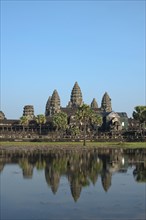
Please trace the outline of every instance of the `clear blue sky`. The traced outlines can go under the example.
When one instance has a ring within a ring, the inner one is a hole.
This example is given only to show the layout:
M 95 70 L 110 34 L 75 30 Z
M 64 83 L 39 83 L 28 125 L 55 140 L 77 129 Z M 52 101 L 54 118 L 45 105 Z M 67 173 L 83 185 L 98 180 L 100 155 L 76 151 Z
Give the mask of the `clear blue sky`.
M 35 115 L 40 114 L 45 112 L 45 106 L 48 98 L 56 88 L 61 98 L 61 106 L 65 107 L 70 99 L 71 90 L 76 80 L 82 91 L 84 103 L 90 104 L 95 97 L 100 107 L 103 94 L 107 91 L 112 100 L 112 107 L 114 111 L 120 112 L 122 111 L 127 112 L 130 118 L 136 105 L 145 105 L 145 19 L 145 1 L 43 1 L 7 1 L 2 0 L 1 3 L 1 109 L 9 119 L 22 117 L 24 105 L 30 104 L 34 105 Z

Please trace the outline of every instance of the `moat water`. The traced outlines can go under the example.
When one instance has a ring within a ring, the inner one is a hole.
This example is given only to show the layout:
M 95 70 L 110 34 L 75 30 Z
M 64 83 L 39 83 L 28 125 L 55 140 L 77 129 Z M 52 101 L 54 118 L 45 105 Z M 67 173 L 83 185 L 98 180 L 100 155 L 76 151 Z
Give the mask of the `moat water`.
M 126 219 L 146 219 L 146 152 L 144 149 L 136 150 L 101 150 L 73 152 L 70 151 L 27 154 L 27 153 L 0 155 L 0 190 L 1 194 L 0 205 L 0 220 L 6 220 L 73 220 L 118 219 L 128 220 Z

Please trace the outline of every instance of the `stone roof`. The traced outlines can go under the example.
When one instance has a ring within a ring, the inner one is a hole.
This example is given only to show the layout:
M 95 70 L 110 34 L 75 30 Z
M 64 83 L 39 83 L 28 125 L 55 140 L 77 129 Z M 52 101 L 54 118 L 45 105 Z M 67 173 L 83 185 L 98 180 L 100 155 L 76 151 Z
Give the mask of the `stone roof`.
M 112 118 L 120 118 L 119 113 L 118 115 L 117 113 L 113 111 L 111 112 L 106 116 L 111 119 Z
M 0 125 L 6 125 L 7 126 L 8 125 L 9 126 L 17 124 L 19 124 L 19 120 L 15 119 L 17 120 L 11 119 L 5 119 L 0 121 Z

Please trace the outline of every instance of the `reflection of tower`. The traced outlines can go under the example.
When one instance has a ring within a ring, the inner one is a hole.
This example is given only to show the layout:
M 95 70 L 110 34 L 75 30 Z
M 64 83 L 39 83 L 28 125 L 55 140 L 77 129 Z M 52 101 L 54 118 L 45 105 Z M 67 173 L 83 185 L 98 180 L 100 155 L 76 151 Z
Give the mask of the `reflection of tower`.
M 79 199 L 81 193 L 82 187 L 77 178 L 72 178 L 70 185 L 71 192 L 72 196 L 73 197 L 75 202 Z
M 21 168 L 22 168 L 23 172 L 23 177 L 26 178 L 32 178 L 33 174 L 33 165 L 29 163 L 28 158 L 24 158 L 22 159 L 21 159 L 19 163 Z
M 105 191 L 107 192 L 111 185 L 111 182 L 112 174 L 107 171 L 103 171 L 102 175 L 101 176 L 102 185 Z
M 49 186 L 50 186 L 53 193 L 55 194 L 57 192 L 59 185 L 60 179 L 60 175 L 58 171 L 53 170 L 51 166 L 47 167 L 45 169 L 45 175 L 46 181 L 48 185 Z
M 145 163 L 143 162 L 144 163 L 140 163 L 136 164 L 136 168 L 134 169 L 133 174 L 135 181 L 139 182 L 143 183 L 141 182 L 146 183 L 146 172 Z

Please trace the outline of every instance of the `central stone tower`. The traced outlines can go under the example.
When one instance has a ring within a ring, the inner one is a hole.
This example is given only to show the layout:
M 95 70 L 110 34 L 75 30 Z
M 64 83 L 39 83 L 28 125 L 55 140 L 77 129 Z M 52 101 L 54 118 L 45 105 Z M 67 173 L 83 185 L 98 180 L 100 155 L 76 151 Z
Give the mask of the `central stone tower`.
M 72 90 L 71 95 L 70 101 L 69 102 L 67 108 L 73 108 L 76 107 L 74 108 L 81 106 L 83 103 L 82 97 L 82 93 L 80 88 L 77 82 L 75 82 L 75 83 Z

